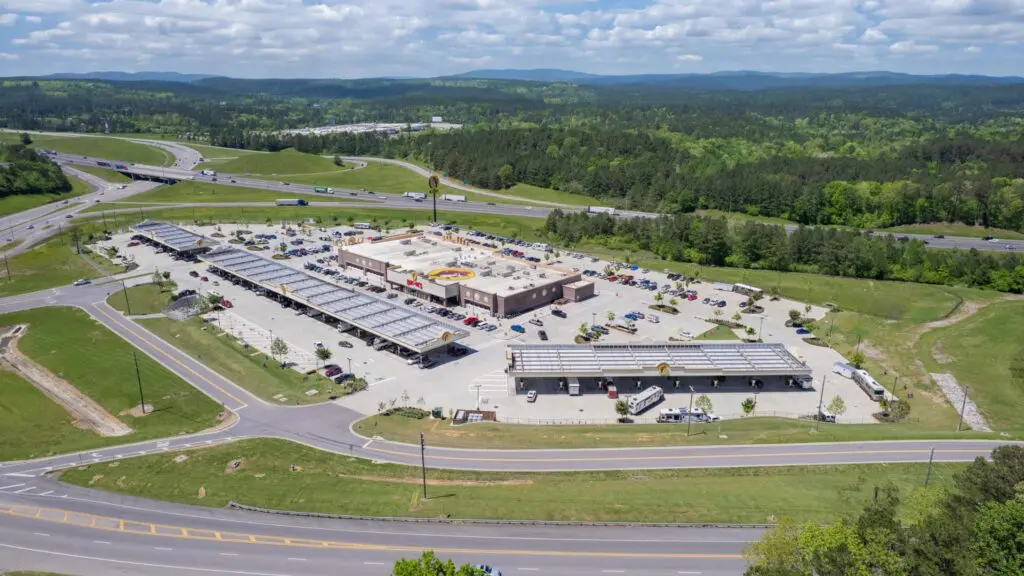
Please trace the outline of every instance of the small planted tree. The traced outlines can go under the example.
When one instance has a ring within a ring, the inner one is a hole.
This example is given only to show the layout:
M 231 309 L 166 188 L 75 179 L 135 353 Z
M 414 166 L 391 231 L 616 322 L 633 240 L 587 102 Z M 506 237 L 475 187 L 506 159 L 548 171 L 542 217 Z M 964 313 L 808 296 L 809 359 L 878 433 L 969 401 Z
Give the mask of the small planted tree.
M 664 298 L 664 295 L 660 292 L 659 292 L 655 294 L 654 299 L 658 304 L 661 304 Z
M 332 350 L 326 347 L 321 346 L 315 350 L 315 355 L 317 359 L 324 363 L 325 363 L 332 358 L 333 354 Z
M 855 368 L 860 369 L 865 362 L 865 358 L 863 354 L 859 351 L 855 351 L 851 358 L 851 363 Z
M 163 282 L 163 277 L 159 270 L 155 270 L 151 277 L 153 284 L 157 285 L 157 287 L 162 288 Z
M 607 318 L 609 322 L 613 322 L 616 318 L 616 314 L 612 311 L 608 311 L 607 316 Z
M 754 410 L 756 406 L 756 400 L 752 397 L 748 397 L 741 402 L 741 407 L 745 415 L 750 415 Z
M 710 397 L 706 394 L 701 394 L 694 402 L 694 406 L 701 409 L 705 414 L 709 414 L 713 412 L 713 403 Z
M 579 331 L 581 335 L 585 335 L 589 332 L 589 328 L 587 324 L 588 323 L 583 322 L 579 327 Z
M 795 309 L 791 309 L 788 313 L 789 319 L 794 322 L 798 321 L 801 317 L 801 315 L 799 311 Z
M 731 318 L 732 318 L 732 320 L 739 322 L 741 319 L 742 318 L 739 312 L 735 312 Z
M 614 408 L 617 415 L 618 415 L 620 420 L 624 419 L 628 414 L 628 405 L 625 400 L 620 398 L 616 402 Z
M 402 407 L 408 407 L 410 400 L 410 396 L 407 390 L 403 390 L 402 394 L 401 394 L 400 398 L 402 405 Z
M 271 344 L 270 350 L 272 355 L 277 361 L 282 362 L 284 357 L 288 354 L 289 348 L 286 342 L 279 338 L 275 338 Z
M 847 409 L 844 399 L 840 396 L 836 394 L 830 401 L 827 408 L 831 413 L 837 416 L 844 415 Z
M 673 298 L 669 300 L 669 305 L 673 306 L 674 307 L 678 305 L 678 300 L 675 298 Z
M 170 280 L 171 276 L 171 272 L 169 271 L 163 271 L 161 274 L 163 279 L 166 280 Z

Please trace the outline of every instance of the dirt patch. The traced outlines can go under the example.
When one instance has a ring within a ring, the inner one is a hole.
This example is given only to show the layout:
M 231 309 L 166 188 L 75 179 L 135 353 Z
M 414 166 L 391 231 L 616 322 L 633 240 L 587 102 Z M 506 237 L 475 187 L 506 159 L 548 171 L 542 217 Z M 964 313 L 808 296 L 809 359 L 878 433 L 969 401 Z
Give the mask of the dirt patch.
M 953 358 L 944 353 L 942 349 L 941 344 L 937 343 L 932 347 L 931 353 L 932 357 L 937 363 L 942 364 L 949 364 L 953 362 Z
M 461 486 L 465 487 L 480 486 L 528 485 L 532 484 L 532 480 L 517 479 L 498 481 L 471 481 L 437 480 L 427 480 L 427 485 L 442 486 Z M 422 479 L 418 478 L 400 478 L 369 476 L 339 474 L 338 477 L 357 480 L 387 483 L 410 484 L 417 485 L 422 484 Z
M 99 474 L 92 476 L 92 477 L 88 483 L 88 485 L 93 485 L 104 477 L 104 475 L 100 474 Z
M 18 350 L 17 342 L 28 330 L 28 325 L 18 325 L 6 331 L 0 341 L 0 365 L 14 372 L 30 383 L 68 412 L 77 427 L 93 431 L 101 436 L 110 437 L 124 436 L 131 433 L 132 429 L 109 413 L 104 408 L 66 381 L 30 359 Z
M 231 474 L 245 467 L 245 458 L 239 458 L 231 461 L 226 465 L 224 472 L 226 474 Z
M 992 432 L 977 406 L 969 396 L 965 400 L 965 391 L 952 374 L 944 373 L 932 373 L 931 376 L 951 404 L 958 409 L 963 409 L 963 420 L 969 425 L 972 430 L 984 432 Z
M 125 410 L 119 413 L 119 416 L 124 416 L 129 415 L 136 418 L 143 417 L 152 413 L 153 411 L 153 406 L 150 404 L 146 404 L 144 410 L 142 405 L 138 405 L 131 408 L 132 409 Z

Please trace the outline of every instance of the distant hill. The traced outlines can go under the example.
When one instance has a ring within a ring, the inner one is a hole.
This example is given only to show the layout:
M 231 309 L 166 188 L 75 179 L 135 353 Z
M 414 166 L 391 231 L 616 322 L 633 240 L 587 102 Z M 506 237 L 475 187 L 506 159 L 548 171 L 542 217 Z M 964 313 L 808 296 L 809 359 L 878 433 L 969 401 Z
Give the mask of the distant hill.
M 38 77 L 38 79 L 65 80 L 95 80 L 118 81 L 147 81 L 180 82 L 187 83 L 214 76 L 207 74 L 183 74 L 175 72 L 165 72 L 147 71 L 134 73 L 114 71 L 97 71 L 99 72 L 75 73 L 57 73 Z
M 689 73 L 682 74 L 600 75 L 557 69 L 503 70 L 488 69 L 471 71 L 447 78 L 461 78 L 546 82 L 569 82 L 582 85 L 603 86 L 656 84 L 696 89 L 714 89 L 755 90 L 788 87 L 851 87 L 924 84 L 965 85 L 1024 84 L 1024 78 L 1014 76 L 1008 77 L 994 77 L 978 75 L 917 75 L 880 71 L 873 71 L 827 74 L 823 73 L 781 73 L 746 71 L 727 71 L 704 74 Z

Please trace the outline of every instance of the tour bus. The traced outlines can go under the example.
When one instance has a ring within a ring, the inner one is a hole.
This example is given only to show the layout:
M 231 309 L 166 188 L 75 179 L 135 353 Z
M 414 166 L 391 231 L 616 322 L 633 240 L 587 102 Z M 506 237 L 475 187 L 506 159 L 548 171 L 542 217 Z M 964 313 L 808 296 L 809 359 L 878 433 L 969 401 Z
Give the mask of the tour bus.
M 868 395 L 871 399 L 877 402 L 883 400 L 885 396 L 885 389 L 865 370 L 860 369 L 853 373 L 853 379 Z
M 638 415 L 650 407 L 660 402 L 664 397 L 664 393 L 661 387 L 656 386 L 652 386 L 637 394 L 630 397 L 627 403 L 629 414 L 634 415 Z

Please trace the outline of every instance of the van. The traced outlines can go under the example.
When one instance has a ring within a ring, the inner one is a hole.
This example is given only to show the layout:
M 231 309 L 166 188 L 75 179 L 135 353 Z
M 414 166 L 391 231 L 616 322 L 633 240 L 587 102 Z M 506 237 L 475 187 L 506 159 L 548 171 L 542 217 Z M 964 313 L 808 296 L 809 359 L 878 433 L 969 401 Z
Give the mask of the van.
M 646 315 L 646 317 L 651 323 L 658 323 L 660 322 L 660 318 L 655 314 L 650 313 Z
M 819 410 L 818 416 L 818 420 L 823 422 L 830 423 L 836 423 L 836 415 L 824 408 Z

